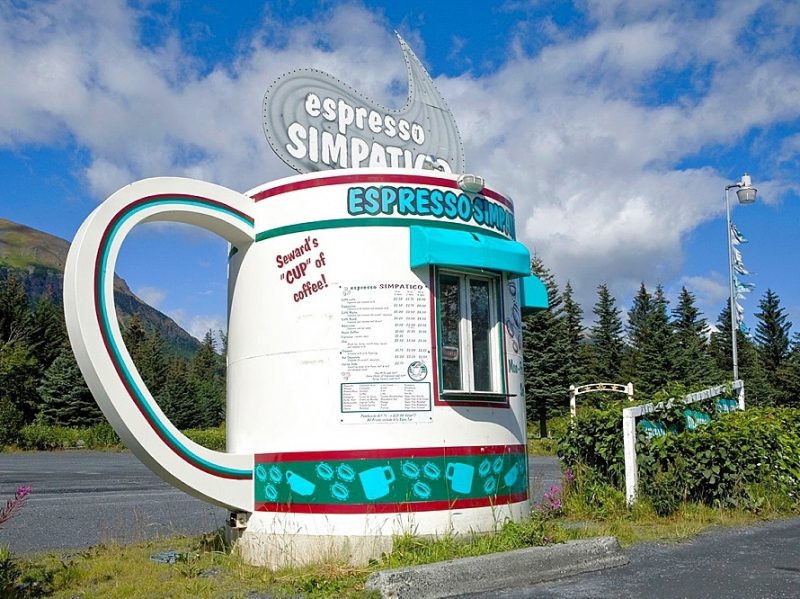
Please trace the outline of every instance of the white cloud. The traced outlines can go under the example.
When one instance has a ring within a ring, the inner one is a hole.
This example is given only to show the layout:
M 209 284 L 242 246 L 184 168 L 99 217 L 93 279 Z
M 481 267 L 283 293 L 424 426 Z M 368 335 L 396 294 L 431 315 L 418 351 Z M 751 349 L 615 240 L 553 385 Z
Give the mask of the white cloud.
M 136 295 L 144 302 L 155 308 L 159 308 L 166 297 L 166 291 L 162 289 L 154 287 L 143 287 L 136 290 Z
M 227 330 L 226 319 L 220 315 L 196 315 L 191 317 L 188 323 L 184 328 L 195 338 L 202 340 L 206 334 L 210 331 L 219 344 L 219 332 Z
M 195 338 L 201 341 L 210 330 L 217 343 L 217 349 L 220 349 L 221 340 L 220 337 L 220 331 L 224 333 L 227 329 L 227 322 L 224 315 L 216 314 L 192 314 L 184 308 L 177 308 L 168 310 L 168 315 L 182 328 Z
M 717 272 L 712 272 L 707 276 L 685 276 L 680 278 L 680 283 L 695 295 L 698 307 L 705 315 L 708 321 L 715 322 L 719 311 L 725 305 L 730 293 L 729 282 L 727 276 Z
M 562 283 L 571 279 L 577 298 L 589 313 L 598 282 L 608 282 L 616 297 L 627 296 L 643 280 L 650 285 L 676 278 L 683 264 L 682 241 L 696 226 L 722 212 L 721 191 L 732 173 L 719 173 L 707 165 L 681 166 L 711 147 L 728 147 L 753 130 L 800 118 L 800 64 L 787 51 L 800 20 L 800 4 L 778 0 L 723 3 L 703 10 L 660 0 L 588 0 L 578 4 L 586 10 L 592 29 L 580 35 L 547 24 L 550 42 L 532 56 L 518 50 L 494 73 L 436 79 L 458 122 L 466 148 L 468 167 L 516 200 L 518 237 L 543 258 Z M 23 8 L 0 8 L 0 147 L 71 140 L 87 150 L 91 160 L 82 174 L 90 191 L 100 200 L 130 180 L 157 175 L 188 175 L 242 190 L 289 173 L 266 146 L 259 118 L 264 91 L 274 78 L 296 67 L 312 66 L 327 71 L 391 107 L 405 102 L 392 91 L 406 78 L 404 65 L 390 25 L 358 4 L 337 5 L 312 18 L 286 24 L 264 17 L 271 36 L 245 40 L 234 60 L 206 68 L 172 36 L 161 48 L 141 48 L 135 11 L 118 1 L 86 6 L 76 0 L 59 0 Z M 774 199 L 799 188 L 795 180 L 767 180 L 758 183 L 761 196 Z M 794 160 L 800 146 L 795 138 L 772 150 L 777 160 Z M 185 325 L 201 335 L 224 319 L 195 316 Z M 770 34 L 744 37 L 758 20 Z M 409 40 L 424 59 L 424 46 L 412 30 Z M 657 89 L 666 80 L 675 97 L 662 98 Z M 697 295 L 717 293 L 694 280 Z

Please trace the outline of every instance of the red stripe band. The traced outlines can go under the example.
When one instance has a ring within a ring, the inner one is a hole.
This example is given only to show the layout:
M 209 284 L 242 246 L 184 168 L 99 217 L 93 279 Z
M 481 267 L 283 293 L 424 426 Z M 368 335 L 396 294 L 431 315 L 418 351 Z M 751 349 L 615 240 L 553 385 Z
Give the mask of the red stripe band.
M 367 183 L 399 183 L 429 185 L 456 189 L 460 189 L 457 182 L 449 179 L 432 176 L 399 174 L 366 174 L 336 175 L 296 181 L 260 191 L 253 195 L 252 199 L 256 202 L 289 192 L 332 185 Z M 513 202 L 499 193 L 484 187 L 479 194 L 497 201 L 513 212 Z

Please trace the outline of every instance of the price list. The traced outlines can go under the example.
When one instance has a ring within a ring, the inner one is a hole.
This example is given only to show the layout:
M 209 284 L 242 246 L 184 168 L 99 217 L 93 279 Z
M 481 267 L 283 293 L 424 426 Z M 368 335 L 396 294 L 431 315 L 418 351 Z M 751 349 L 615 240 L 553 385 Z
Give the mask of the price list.
M 430 298 L 427 288 L 421 284 L 385 283 L 379 284 L 342 286 L 340 307 L 341 337 L 342 414 L 373 413 L 368 422 L 381 421 L 375 413 L 426 411 L 429 415 L 431 407 L 430 393 L 431 343 L 429 323 Z M 385 421 L 398 421 L 388 416 Z

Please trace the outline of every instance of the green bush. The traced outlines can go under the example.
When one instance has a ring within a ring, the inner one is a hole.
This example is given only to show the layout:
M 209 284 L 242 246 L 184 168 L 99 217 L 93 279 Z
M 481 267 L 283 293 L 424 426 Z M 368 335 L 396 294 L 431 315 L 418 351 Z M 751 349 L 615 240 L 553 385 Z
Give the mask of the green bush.
M 640 431 L 637 441 L 640 495 L 648 499 L 657 514 L 666 515 L 674 513 L 684 500 L 707 504 L 758 510 L 763 498 L 757 493 L 784 496 L 795 506 L 800 506 L 800 410 L 788 408 L 758 408 L 716 415 L 714 401 L 693 403 L 692 408 L 714 416 L 710 422 L 691 430 L 685 428 L 684 404 L 677 402 L 650 415 L 649 419 L 661 423 L 668 434 L 650 438 Z M 587 470 L 607 484 L 621 490 L 624 484 L 624 456 L 621 409 L 616 407 L 604 410 L 583 410 L 559 442 L 559 454 L 567 467 L 579 472 Z
M 19 431 L 23 420 L 23 416 L 19 409 L 7 398 L 0 398 L 0 448 L 4 445 L 11 445 L 17 442 L 19 435 Z
M 615 486 L 624 485 L 624 452 L 621 410 L 619 406 L 605 409 L 585 409 L 578 412 L 578 417 L 572 421 L 559 440 L 558 453 L 566 467 L 576 470 L 587 467 L 606 482 Z
M 195 442 L 209 449 L 220 451 L 226 451 L 226 437 L 224 424 L 220 427 L 205 429 L 191 429 L 183 431 L 185 435 Z
M 652 499 L 664 494 L 662 488 L 665 477 L 669 479 L 676 495 L 706 504 L 750 508 L 757 500 L 752 493 L 753 488 L 761 487 L 784 493 L 797 505 L 800 489 L 800 410 L 788 408 L 755 408 L 742 412 L 735 412 L 721 416 L 696 430 L 647 439 L 640 437 L 638 451 L 640 492 Z
M 121 442 L 111 426 L 107 423 L 98 424 L 91 427 L 81 428 L 73 428 L 46 424 L 42 422 L 35 422 L 23 427 L 20 431 L 18 442 L 19 448 L 29 450 L 46 450 L 76 448 L 100 449 L 121 447 Z
M 76 448 L 99 449 L 122 448 L 123 446 L 118 436 L 110 424 L 106 422 L 85 428 L 73 428 L 46 424 L 40 421 L 19 428 L 18 436 L 9 444 L 15 443 L 22 450 L 51 450 Z M 226 447 L 225 428 L 222 426 L 218 428 L 185 430 L 184 434 L 197 443 L 213 450 L 225 451 Z

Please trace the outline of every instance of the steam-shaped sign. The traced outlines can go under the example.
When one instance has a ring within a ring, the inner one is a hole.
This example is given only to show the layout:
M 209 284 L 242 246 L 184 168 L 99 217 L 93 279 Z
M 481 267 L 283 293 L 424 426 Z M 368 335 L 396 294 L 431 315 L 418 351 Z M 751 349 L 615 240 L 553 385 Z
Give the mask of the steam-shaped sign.
M 455 120 L 427 72 L 409 46 L 398 33 L 397 37 L 404 55 L 408 76 L 408 102 L 400 111 L 385 108 L 329 74 L 312 68 L 295 70 L 279 77 L 266 92 L 263 107 L 265 133 L 272 148 L 284 162 L 301 173 L 330 169 L 360 167 L 421 168 L 425 166 L 449 172 L 464 172 L 463 148 Z

